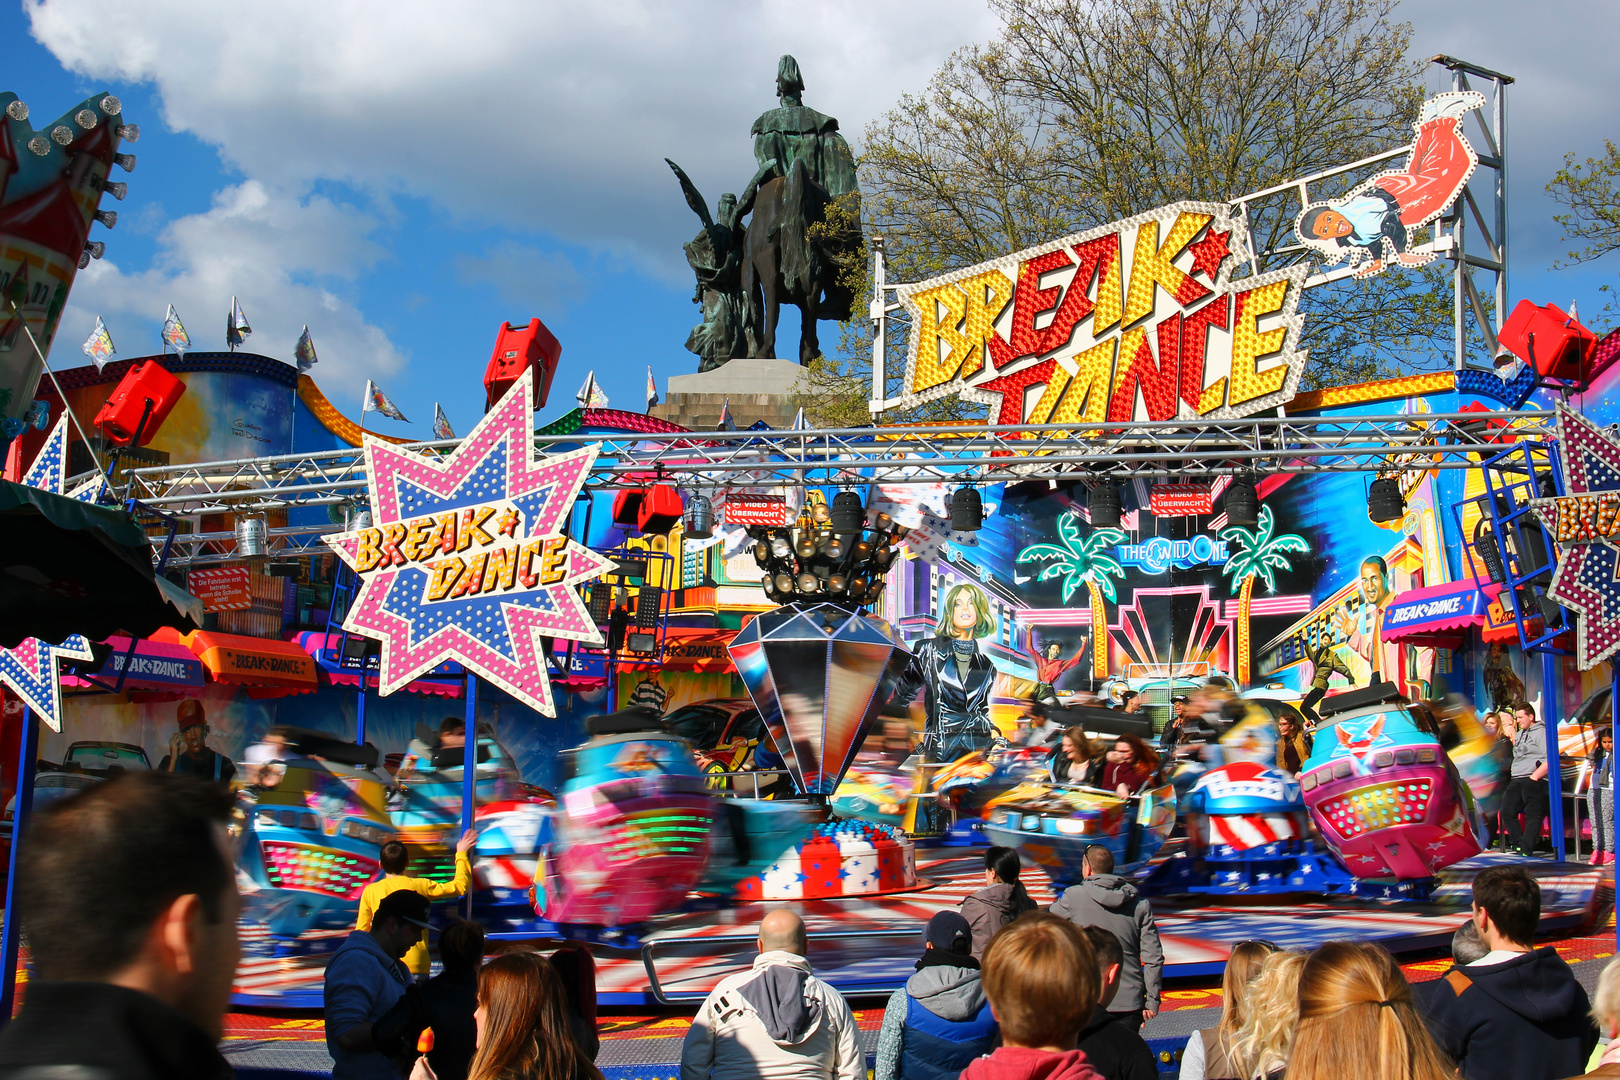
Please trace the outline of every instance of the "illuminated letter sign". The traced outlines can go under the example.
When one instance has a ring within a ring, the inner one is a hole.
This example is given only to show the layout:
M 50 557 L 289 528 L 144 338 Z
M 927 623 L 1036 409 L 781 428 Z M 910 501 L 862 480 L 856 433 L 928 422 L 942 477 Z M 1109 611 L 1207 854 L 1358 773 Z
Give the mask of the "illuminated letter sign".
M 447 458 L 436 460 L 365 436 L 368 486 L 375 527 L 329 537 L 327 541 L 363 583 L 344 625 L 347 630 L 381 640 L 379 688 L 385 696 L 445 661 L 457 661 L 545 715 L 555 715 L 543 642 L 547 638 L 602 642 L 574 587 L 603 573 L 612 563 L 563 535 L 569 513 L 596 456 L 596 445 L 547 458 L 534 456 L 532 373 L 526 373 Z
M 1297 347 L 1302 320 L 1296 309 L 1308 269 L 1304 264 L 1236 280 L 1228 276 L 1243 245 L 1243 225 L 1219 204 L 1182 202 L 1131 219 L 902 288 L 897 293 L 913 319 L 902 404 L 918 404 L 954 393 L 989 406 L 996 424 L 1079 423 L 1248 416 L 1287 403 L 1296 393 L 1305 358 Z

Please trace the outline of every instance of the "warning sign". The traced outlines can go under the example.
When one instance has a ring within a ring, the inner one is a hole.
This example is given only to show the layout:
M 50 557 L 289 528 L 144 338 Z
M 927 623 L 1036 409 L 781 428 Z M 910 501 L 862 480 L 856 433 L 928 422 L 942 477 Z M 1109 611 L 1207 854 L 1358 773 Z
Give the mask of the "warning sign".
M 250 570 L 244 567 L 193 570 L 188 575 L 188 590 L 203 602 L 206 612 L 244 611 L 252 608 L 253 600 L 250 585 Z

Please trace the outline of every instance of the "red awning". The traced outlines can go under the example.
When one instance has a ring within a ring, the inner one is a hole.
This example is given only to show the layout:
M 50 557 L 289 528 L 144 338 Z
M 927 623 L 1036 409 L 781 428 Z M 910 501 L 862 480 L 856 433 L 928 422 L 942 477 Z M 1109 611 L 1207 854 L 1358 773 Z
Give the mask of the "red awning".
M 195 631 L 180 639 L 202 662 L 216 681 L 248 686 L 253 697 L 315 692 L 319 687 L 318 668 L 314 659 L 295 643 L 208 631 Z
M 713 628 L 671 627 L 665 630 L 663 664 L 664 669 L 700 672 L 725 672 L 735 670 L 726 648 L 738 631 Z

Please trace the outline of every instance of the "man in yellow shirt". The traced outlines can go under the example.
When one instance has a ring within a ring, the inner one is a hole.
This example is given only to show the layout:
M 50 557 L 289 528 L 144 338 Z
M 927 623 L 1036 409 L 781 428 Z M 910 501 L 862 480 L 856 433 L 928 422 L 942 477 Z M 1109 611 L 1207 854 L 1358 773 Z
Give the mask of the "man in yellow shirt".
M 477 831 L 469 830 L 461 836 L 456 845 L 455 874 L 452 882 L 442 883 L 426 878 L 405 876 L 409 857 L 406 847 L 398 841 L 389 841 L 382 846 L 379 858 L 385 877 L 365 886 L 360 899 L 356 926 L 356 930 L 369 931 L 378 905 L 387 896 L 400 890 L 412 890 L 431 901 L 463 896 L 471 884 L 471 867 L 468 853 L 477 840 Z M 426 930 L 421 938 L 405 955 L 404 962 L 412 974 L 420 978 L 429 975 L 430 961 Z

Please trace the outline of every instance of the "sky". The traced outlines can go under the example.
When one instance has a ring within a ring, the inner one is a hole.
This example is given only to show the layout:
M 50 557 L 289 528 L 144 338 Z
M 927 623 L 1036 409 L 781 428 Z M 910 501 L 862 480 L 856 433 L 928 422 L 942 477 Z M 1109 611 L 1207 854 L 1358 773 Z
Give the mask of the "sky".
M 4 88 L 28 102 L 37 129 L 93 93 L 114 92 L 142 133 L 129 189 L 114 230 L 94 229 L 107 254 L 77 276 L 52 364 L 60 369 L 80 362 L 74 346 L 102 316 L 123 357 L 156 353 L 165 306 L 175 304 L 198 350 L 222 348 L 229 299 L 238 297 L 254 329 L 247 348 L 286 360 L 307 323 L 321 360 L 312 374 L 341 410 L 354 414 L 366 379 L 376 379 L 413 423 L 367 418 L 386 433 L 427 438 L 436 401 L 461 433 L 483 412 L 482 374 L 502 322 L 540 317 L 564 345 L 546 420 L 574 408 L 574 392 L 592 369 L 613 406 L 643 411 L 648 366 L 664 393 L 667 377 L 697 370 L 683 342 L 698 318 L 682 247 L 699 226 L 662 158 L 679 162 L 711 205 L 753 173 L 749 125 L 774 102 L 776 57 L 791 51 L 804 71 L 806 104 L 835 116 L 859 153 L 861 131 L 906 92 L 917 92 L 952 50 L 993 37 L 998 23 L 982 0 L 562 4 L 548 1 L 284 0 L 246 5 L 194 0 L 0 0 L 0 41 L 7 42 Z M 1599 286 L 1620 272 L 1616 257 L 1572 271 L 1551 270 L 1564 248 L 1544 186 L 1566 154 L 1598 155 L 1620 116 L 1620 70 L 1607 60 L 1620 33 L 1620 6 L 1607 0 L 1553 0 L 1533 8 L 1517 0 L 1406 0 L 1397 14 L 1414 25 L 1413 56 L 1447 53 L 1509 75 L 1510 298 L 1601 308 Z M 780 339 L 791 356 L 798 326 L 790 310 Z M 1449 73 L 1432 67 L 1429 89 L 1449 89 Z

